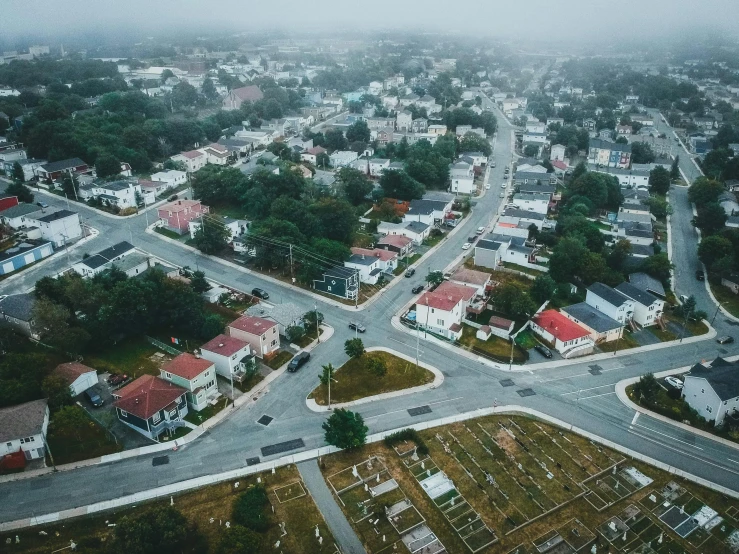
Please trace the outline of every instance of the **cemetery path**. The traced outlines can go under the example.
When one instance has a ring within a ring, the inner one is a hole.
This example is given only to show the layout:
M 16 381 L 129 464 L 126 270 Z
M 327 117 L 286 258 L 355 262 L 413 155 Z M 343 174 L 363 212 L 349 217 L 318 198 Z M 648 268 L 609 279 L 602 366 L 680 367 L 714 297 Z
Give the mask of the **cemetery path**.
M 361 542 L 335 500 L 320 471 L 317 460 L 313 459 L 297 464 L 298 469 L 307 488 L 324 518 L 337 543 L 343 554 L 367 554 Z

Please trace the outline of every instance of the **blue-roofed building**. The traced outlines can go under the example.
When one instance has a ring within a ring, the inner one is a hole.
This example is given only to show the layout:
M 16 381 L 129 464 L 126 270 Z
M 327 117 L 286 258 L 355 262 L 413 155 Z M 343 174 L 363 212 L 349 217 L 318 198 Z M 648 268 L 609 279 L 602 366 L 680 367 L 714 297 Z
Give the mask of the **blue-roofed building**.
M 562 308 L 561 311 L 566 317 L 590 331 L 590 336 L 596 344 L 617 340 L 622 336 L 623 328 L 623 324 L 604 314 L 585 302 L 582 302 Z
M 29 240 L 18 244 L 0 253 L 0 275 L 6 275 L 49 256 L 53 253 L 53 247 L 51 242 L 45 241 L 31 241 Z

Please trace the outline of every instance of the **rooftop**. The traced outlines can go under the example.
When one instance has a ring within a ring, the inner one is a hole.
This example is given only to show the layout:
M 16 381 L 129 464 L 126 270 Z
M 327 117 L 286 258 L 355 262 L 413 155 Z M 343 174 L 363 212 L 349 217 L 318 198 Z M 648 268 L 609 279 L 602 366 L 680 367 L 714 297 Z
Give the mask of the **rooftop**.
M 278 324 L 276 322 L 263 318 L 251 316 L 241 316 L 240 318 L 228 324 L 229 327 L 246 332 L 253 335 L 261 335 Z
M 406 246 L 412 242 L 411 238 L 401 235 L 387 235 L 378 240 L 377 245 L 389 245 L 401 248 Z
M 0 211 L 0 217 L 9 218 L 14 218 L 24 216 L 40 210 L 38 206 L 33 204 L 19 203 L 18 205 L 8 208 L 4 210 Z
M 95 369 L 77 362 L 69 362 L 67 363 L 63 363 L 57 366 L 53 371 L 53 373 L 60 376 L 70 385 L 79 377 L 84 374 L 91 372 L 97 373 Z
M 77 212 L 73 212 L 69 210 L 63 209 L 48 214 L 44 216 L 34 218 L 38 221 L 41 221 L 47 223 L 60 220 L 69 217 L 77 215 Z
M 485 285 L 490 280 L 491 276 L 490 274 L 484 272 L 468 269 L 462 266 L 452 274 L 451 279 L 453 280 L 476 285 Z
M 614 289 L 645 306 L 650 306 L 659 299 L 650 292 L 641 290 L 632 284 L 627 282 L 622 282 Z
M 377 258 L 383 261 L 389 261 L 397 258 L 397 253 L 390 251 L 382 249 L 368 249 L 356 247 L 352 247 L 351 250 L 352 254 L 362 256 L 372 257 Z
M 612 305 L 616 306 L 620 306 L 630 301 L 630 299 L 622 293 L 609 286 L 602 283 L 596 282 L 586 289 Z
M 32 317 L 32 312 L 35 302 L 35 297 L 33 293 L 23 293 L 19 294 L 12 294 L 0 300 L 0 314 L 17 319 L 17 320 L 29 322 Z
M 633 273 L 629 275 L 629 282 L 640 290 L 648 291 L 658 296 L 665 297 L 665 291 L 662 283 L 658 280 L 645 273 Z
M 47 399 L 41 399 L 0 409 L 0 442 L 4 442 L 37 435 L 42 432 L 47 410 Z
M 598 333 L 604 333 L 622 327 L 622 324 L 606 315 L 584 302 L 582 302 L 562 308 L 562 311 L 568 314 L 580 323 L 586 325 Z
M 145 420 L 151 417 L 177 400 L 186 393 L 185 389 L 163 379 L 149 375 L 143 375 L 117 391 L 113 395 L 119 397 L 114 406 L 135 416 Z
M 79 158 L 72 158 L 70 159 L 62 160 L 49 163 L 41 165 L 41 169 L 45 170 L 46 172 L 50 173 L 87 165 L 84 161 Z
M 545 330 L 560 341 L 565 342 L 584 337 L 589 335 L 589 331 L 573 321 L 554 309 L 550 309 L 540 313 L 531 320 L 541 328 Z
M 722 401 L 728 400 L 739 397 L 739 364 L 732 362 L 728 362 L 720 358 L 716 358 L 709 367 L 699 364 L 694 365 L 686 377 L 694 377 L 706 379 Z
M 189 353 L 183 353 L 163 365 L 161 370 L 178 376 L 188 380 L 194 379 L 213 365 L 213 362 L 204 359 Z

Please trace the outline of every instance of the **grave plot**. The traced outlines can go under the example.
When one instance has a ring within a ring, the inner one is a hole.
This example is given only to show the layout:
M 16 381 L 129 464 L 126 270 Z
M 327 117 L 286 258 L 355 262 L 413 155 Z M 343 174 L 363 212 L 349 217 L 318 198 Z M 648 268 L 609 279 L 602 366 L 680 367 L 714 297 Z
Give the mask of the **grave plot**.
M 339 495 L 344 491 L 363 483 L 371 478 L 375 478 L 379 472 L 386 472 L 385 466 L 375 457 L 371 457 L 363 462 L 346 468 L 325 478 L 336 494 Z
M 589 490 L 583 497 L 598 511 L 602 511 L 638 491 L 651 484 L 653 480 L 635 468 L 630 466 L 619 469 L 615 464 L 608 473 L 607 471 L 600 475 L 591 478 L 584 482 Z
M 596 535 L 581 522 L 577 518 L 573 518 L 564 524 L 555 529 L 556 531 L 571 548 L 575 552 L 585 551 L 596 539 Z
M 537 554 L 537 552 L 532 546 L 528 545 L 520 544 L 507 552 L 506 554 Z
M 542 554 L 574 554 L 575 550 L 572 549 L 558 532 L 552 530 L 544 535 L 534 540 L 533 543 L 537 553 Z
M 297 481 L 281 487 L 275 488 L 273 492 L 280 503 L 285 503 L 295 499 L 300 498 L 307 494 L 300 481 Z

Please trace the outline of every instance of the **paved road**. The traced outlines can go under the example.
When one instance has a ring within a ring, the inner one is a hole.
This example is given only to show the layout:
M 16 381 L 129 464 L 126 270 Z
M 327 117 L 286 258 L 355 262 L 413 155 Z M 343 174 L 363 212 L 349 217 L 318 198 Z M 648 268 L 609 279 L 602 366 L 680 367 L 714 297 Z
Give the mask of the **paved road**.
M 493 405 L 516 404 L 531 407 L 641 453 L 733 489 L 739 490 L 739 457 L 734 449 L 684 432 L 643 415 L 635 425 L 631 425 L 634 412 L 620 403 L 614 394 L 614 384 L 623 378 L 684 366 L 704 358 L 739 354 L 739 344 L 720 347 L 710 340 L 631 355 L 627 351 L 600 361 L 574 362 L 566 366 L 512 373 L 469 360 L 442 346 L 422 341 L 419 358 L 443 371 L 446 382 L 437 389 L 357 406 L 373 434 Z M 151 455 L 0 485 L 0 522 L 92 503 L 170 483 L 245 466 L 246 458 L 262 456 L 261 447 L 302 437 L 306 450 L 324 445 L 321 424 L 326 416 L 309 411 L 303 399 L 316 384 L 320 366 L 329 362 L 337 365 L 344 362 L 343 341 L 353 336 L 345 324 L 356 317 L 367 326 L 365 345 L 386 345 L 411 356 L 415 355 L 416 338 L 394 329 L 387 323 L 396 310 L 411 299 L 410 289 L 431 269 L 440 269 L 461 252 L 460 246 L 476 227 L 488 224 L 501 203 L 494 186 L 477 204 L 460 231 L 443 243 L 434 257 L 422 263 L 416 277 L 391 288 L 366 310 L 351 312 L 317 301 L 328 322 L 336 328 L 336 336 L 313 351 L 310 363 L 297 373 L 283 375 L 270 386 L 270 391 L 252 405 L 241 408 L 199 440 L 170 454 L 170 466 L 151 467 Z M 144 233 L 143 216 L 124 221 L 107 218 L 80 207 L 102 235 L 83 250 L 93 252 L 131 236 L 135 245 L 167 260 L 203 269 L 208 276 L 241 290 L 261 285 L 279 302 L 278 287 L 260 277 L 224 265 Z M 694 278 L 691 264 L 695 264 L 695 237 L 687 226 L 689 206 L 680 199 L 685 190 L 675 190 L 672 245 L 682 270 L 677 274 L 677 291 L 695 294 L 700 306 L 708 306 L 709 301 Z M 501 115 L 495 156 L 497 164 L 489 179 L 495 186 L 502 182 L 503 168 L 510 163 L 510 126 Z M 317 300 L 302 292 L 286 292 L 284 298 L 310 309 Z M 734 329 L 722 316 L 715 320 L 719 334 L 729 334 Z M 431 413 L 411 417 L 407 409 L 428 404 Z M 267 428 L 255 422 L 263 413 L 276 418 Z M 9 283 L 8 288 L 29 288 L 34 280 Z M 536 393 L 531 396 L 520 396 L 519 391 L 529 388 Z M 500 381 L 513 378 L 514 386 L 503 386 Z
M 343 554 L 366 554 L 364 547 L 335 500 L 321 473 L 317 460 L 309 460 L 296 465 L 308 490 L 313 498 Z

